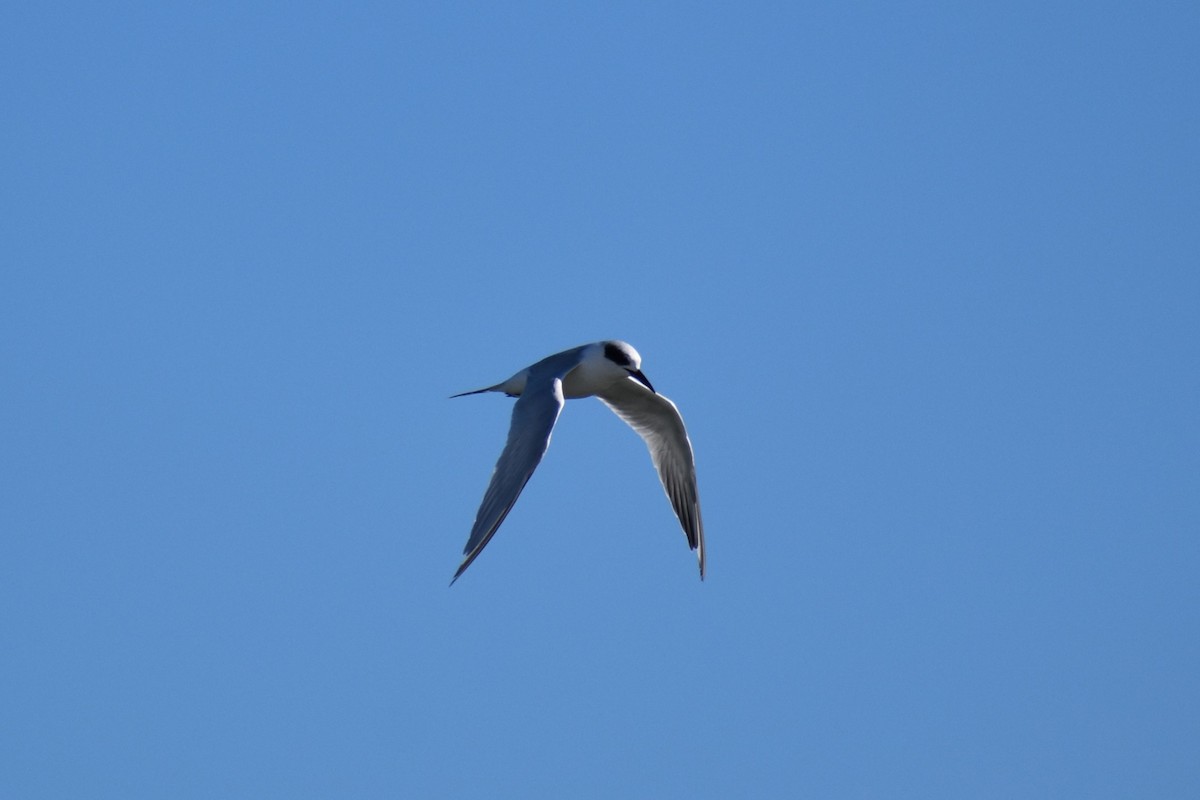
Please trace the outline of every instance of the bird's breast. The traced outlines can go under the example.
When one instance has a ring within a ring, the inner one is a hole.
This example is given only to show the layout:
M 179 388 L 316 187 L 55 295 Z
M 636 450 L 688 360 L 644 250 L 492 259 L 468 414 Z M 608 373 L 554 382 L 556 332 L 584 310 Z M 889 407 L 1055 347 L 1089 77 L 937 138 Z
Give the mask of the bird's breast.
M 614 375 L 606 371 L 604 372 L 588 369 L 586 363 L 570 371 L 563 379 L 562 387 L 564 399 L 575 399 L 592 396 L 608 387 L 616 380 L 623 379 L 623 375 Z

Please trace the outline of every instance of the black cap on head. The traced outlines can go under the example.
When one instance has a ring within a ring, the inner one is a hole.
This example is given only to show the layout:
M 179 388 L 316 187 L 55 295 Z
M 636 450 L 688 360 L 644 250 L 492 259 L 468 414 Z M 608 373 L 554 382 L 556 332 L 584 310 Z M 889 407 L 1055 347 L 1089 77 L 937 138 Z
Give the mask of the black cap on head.
M 632 361 L 628 354 L 620 347 L 616 344 L 612 342 L 606 342 L 604 345 L 604 354 L 607 359 L 620 366 L 628 368 L 632 366 Z

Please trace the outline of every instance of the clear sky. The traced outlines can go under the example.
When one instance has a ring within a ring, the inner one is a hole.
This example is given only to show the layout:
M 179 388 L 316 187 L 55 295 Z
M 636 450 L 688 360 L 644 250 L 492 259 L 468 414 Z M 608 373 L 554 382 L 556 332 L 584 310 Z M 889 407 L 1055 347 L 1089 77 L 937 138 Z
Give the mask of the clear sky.
M 200 798 L 461 797 L 1196 798 L 1200 791 L 1200 12 L 1196 3 L 896 3 L 9 4 L 0 15 L 0 645 L 0 796 L 14 798 Z M 545 460 L 497 537 L 458 583 L 447 587 L 506 432 L 512 401 L 497 395 L 450 399 L 560 350 L 605 337 L 633 342 L 649 379 L 681 408 L 695 446 L 710 558 L 703 583 L 639 439 L 595 399 L 568 402 Z

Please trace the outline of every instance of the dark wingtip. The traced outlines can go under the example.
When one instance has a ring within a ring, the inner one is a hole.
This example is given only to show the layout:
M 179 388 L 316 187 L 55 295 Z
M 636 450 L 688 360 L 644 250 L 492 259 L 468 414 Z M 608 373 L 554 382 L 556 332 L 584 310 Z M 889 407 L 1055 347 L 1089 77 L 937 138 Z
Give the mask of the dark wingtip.
M 466 556 L 454 575 L 450 583 L 451 587 L 457 579 L 465 572 L 482 550 L 482 546 L 471 552 L 464 549 Z

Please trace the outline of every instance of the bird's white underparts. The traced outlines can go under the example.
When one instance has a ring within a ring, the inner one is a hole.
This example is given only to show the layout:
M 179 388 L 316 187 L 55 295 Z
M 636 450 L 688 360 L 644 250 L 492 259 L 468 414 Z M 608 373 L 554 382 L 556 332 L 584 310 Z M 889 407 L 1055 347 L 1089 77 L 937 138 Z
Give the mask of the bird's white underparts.
M 477 513 L 464 553 L 465 557 L 450 583 L 462 575 L 493 537 L 543 457 L 565 400 L 596 396 L 642 437 L 691 549 L 697 552 L 701 580 L 705 571 L 705 548 L 692 447 L 678 409 L 668 398 L 656 392 L 641 370 L 641 357 L 631 345 L 620 341 L 600 341 L 557 353 L 523 369 L 502 383 L 452 396 L 499 392 L 516 398 L 507 440 Z

